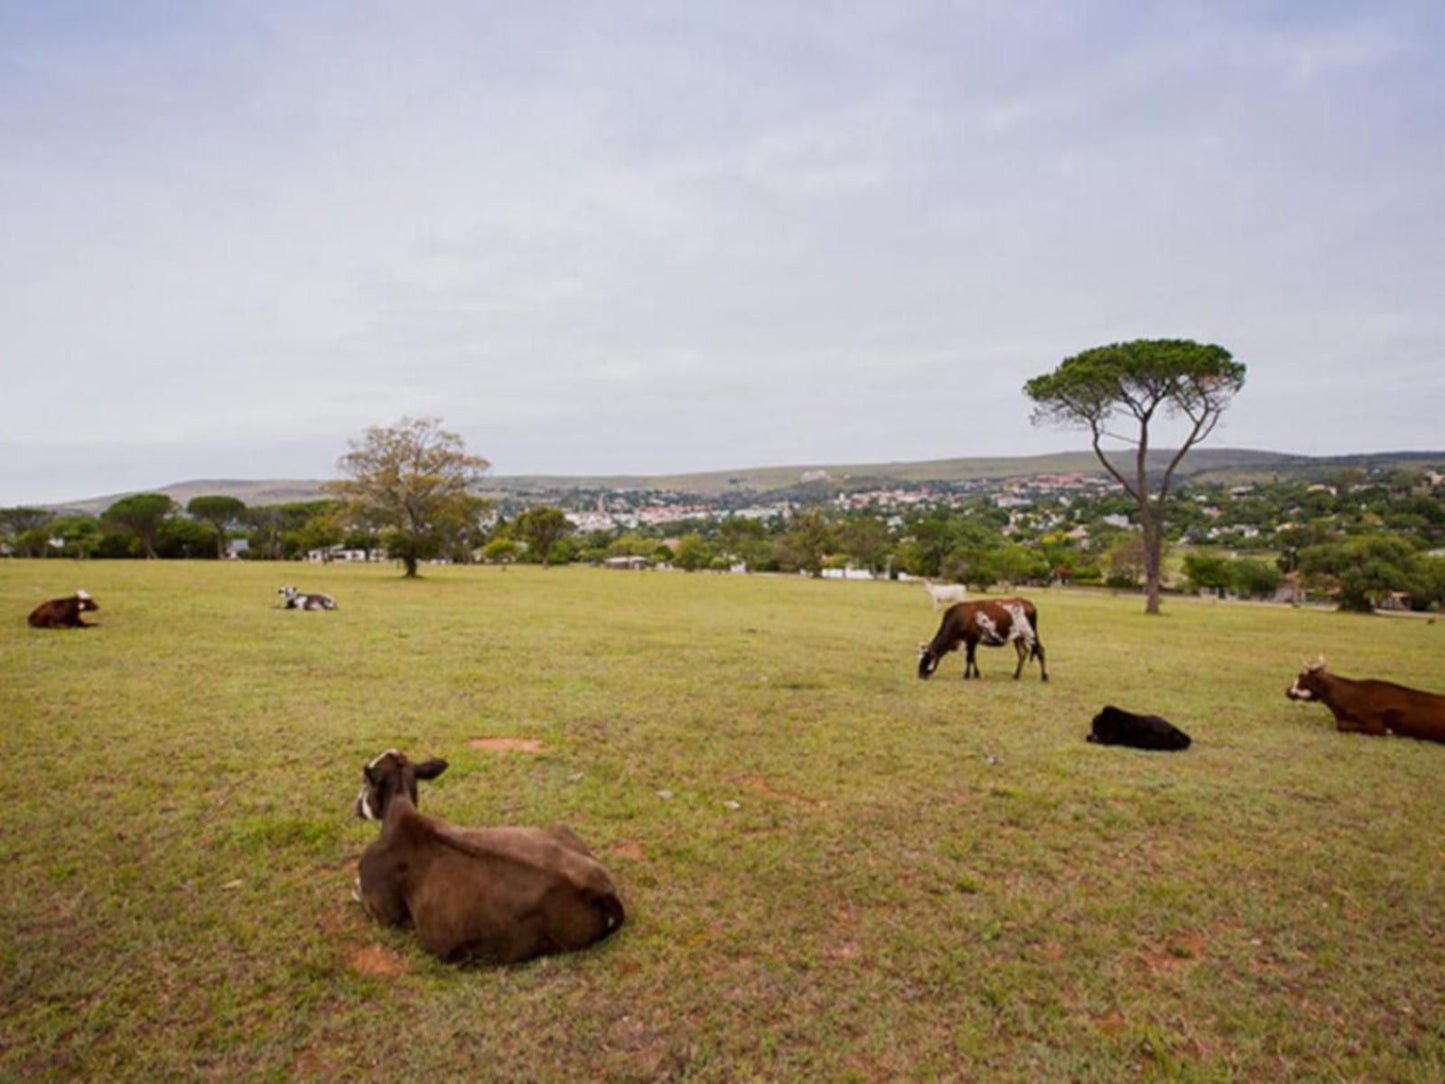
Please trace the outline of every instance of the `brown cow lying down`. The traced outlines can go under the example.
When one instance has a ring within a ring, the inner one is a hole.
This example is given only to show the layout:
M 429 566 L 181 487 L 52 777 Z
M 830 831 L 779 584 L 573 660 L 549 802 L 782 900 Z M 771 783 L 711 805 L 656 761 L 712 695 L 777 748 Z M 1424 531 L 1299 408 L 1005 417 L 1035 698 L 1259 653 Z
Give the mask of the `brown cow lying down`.
M 93 623 L 85 622 L 80 615 L 86 611 L 95 611 L 99 609 L 98 604 L 85 590 L 78 590 L 74 596 L 50 600 L 39 605 L 29 614 L 28 623 L 33 628 L 80 628 L 95 627 Z
M 1385 681 L 1348 679 L 1327 673 L 1322 655 L 1319 660 L 1300 674 L 1287 692 L 1289 699 L 1324 703 L 1334 713 L 1338 730 L 1376 735 L 1399 735 L 1445 743 L 1445 696 L 1413 689 Z
M 534 957 L 585 948 L 613 933 L 624 921 L 624 909 L 608 874 L 576 835 L 565 826 L 547 830 L 532 827 L 460 828 L 421 814 L 417 808 L 417 779 L 434 779 L 448 767 L 444 760 L 434 759 L 415 764 L 393 749 L 368 763 L 355 811 L 360 818 L 382 821 L 382 836 L 367 848 L 360 859 L 356 898 L 380 921 L 398 926 L 410 918 L 424 947 L 445 961 L 476 959 L 492 963 L 513 963 Z

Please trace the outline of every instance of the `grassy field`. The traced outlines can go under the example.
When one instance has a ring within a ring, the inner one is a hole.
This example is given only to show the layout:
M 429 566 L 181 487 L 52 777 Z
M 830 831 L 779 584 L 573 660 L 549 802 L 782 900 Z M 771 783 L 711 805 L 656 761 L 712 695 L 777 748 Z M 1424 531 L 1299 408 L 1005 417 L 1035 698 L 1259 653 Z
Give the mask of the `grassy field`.
M 0 704 L 9 795 L 0 832 L 0 1078 L 294 1078 L 534 1080 L 1445 1080 L 1445 917 L 1444 746 L 1337 734 L 1325 709 L 1285 701 L 1300 655 L 1325 650 L 1338 671 L 1440 689 L 1445 624 L 1177 600 L 1151 620 L 1137 598 L 1035 591 L 1053 681 L 1009 681 L 1012 653 L 982 650 L 983 682 L 963 683 L 957 654 L 926 684 L 915 677 L 916 647 L 937 625 L 919 586 L 572 569 L 435 569 L 414 583 L 385 568 L 0 560 Z M 356 857 L 377 831 L 350 815 L 363 763 L 388 746 L 452 763 L 422 794 L 422 809 L 463 823 L 570 823 L 610 867 L 630 910 L 621 934 L 593 951 L 505 970 L 446 967 L 423 954 L 410 932 L 378 928 L 349 899 Z M 1085 744 L 1089 717 L 1106 702 L 1167 715 L 1196 738 L 1186 754 L 1152 755 Z M 101 628 L 79 633 L 31 631 L 23 617 L 35 603 L 83 585 L 99 599 Z M 339 613 L 281 612 L 273 590 L 284 581 L 336 594 Z

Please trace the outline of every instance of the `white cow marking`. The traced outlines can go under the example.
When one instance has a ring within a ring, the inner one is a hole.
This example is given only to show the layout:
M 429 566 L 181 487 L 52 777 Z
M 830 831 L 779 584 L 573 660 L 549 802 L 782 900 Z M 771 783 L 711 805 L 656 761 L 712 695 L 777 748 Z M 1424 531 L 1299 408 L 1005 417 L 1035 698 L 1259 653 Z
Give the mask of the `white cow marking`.
M 1035 637 L 1032 626 L 1022 606 L 1015 604 L 1004 607 L 1012 618 L 1012 633 L 1010 638 L 1022 640 L 1026 645 L 1032 646 L 1035 641 Z
M 389 749 L 378 755 L 367 765 L 368 769 L 373 768 L 379 763 L 379 761 L 389 755 L 396 756 L 400 755 L 395 748 Z

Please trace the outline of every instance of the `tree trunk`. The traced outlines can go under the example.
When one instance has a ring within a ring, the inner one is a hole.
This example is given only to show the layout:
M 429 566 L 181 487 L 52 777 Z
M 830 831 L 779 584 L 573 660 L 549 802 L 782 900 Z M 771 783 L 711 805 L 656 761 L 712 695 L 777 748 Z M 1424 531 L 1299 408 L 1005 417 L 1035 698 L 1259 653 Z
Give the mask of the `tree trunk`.
M 1161 572 L 1162 559 L 1161 555 L 1162 541 L 1157 527 L 1151 522 L 1148 527 L 1143 540 L 1146 582 L 1146 614 L 1156 615 L 1160 612 Z
M 418 565 L 417 558 L 411 555 L 403 556 L 405 569 L 404 578 L 418 578 Z

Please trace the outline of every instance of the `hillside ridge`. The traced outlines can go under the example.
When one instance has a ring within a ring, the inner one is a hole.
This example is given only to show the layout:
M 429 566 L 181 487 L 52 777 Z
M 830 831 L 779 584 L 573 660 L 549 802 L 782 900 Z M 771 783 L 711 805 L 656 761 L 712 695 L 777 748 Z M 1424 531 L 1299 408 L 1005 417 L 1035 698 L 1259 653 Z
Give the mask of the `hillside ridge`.
M 768 492 L 795 487 L 810 479 L 850 490 L 897 482 L 913 484 L 1015 479 L 1043 474 L 1099 475 L 1106 473 L 1091 450 L 1027 456 L 960 457 L 932 460 L 853 464 L 802 464 L 656 475 L 502 475 L 485 477 L 481 491 L 490 495 L 619 489 L 649 489 L 715 497 L 728 492 Z M 1197 448 L 1186 457 L 1177 474 L 1181 478 L 1247 481 L 1282 474 L 1306 475 L 1344 468 L 1432 462 L 1445 464 L 1445 451 L 1391 451 L 1322 456 L 1239 448 Z M 257 506 L 322 499 L 323 479 L 235 479 L 213 478 L 182 481 L 156 487 L 45 505 L 54 509 L 97 514 L 116 501 L 135 492 L 162 492 L 182 504 L 199 495 L 228 495 Z M 1148 455 L 1151 468 L 1161 470 L 1174 450 L 1158 449 Z M 1110 457 L 1124 471 L 1132 473 L 1132 453 L 1120 452 Z

